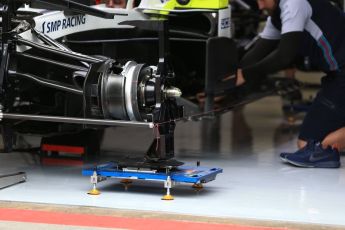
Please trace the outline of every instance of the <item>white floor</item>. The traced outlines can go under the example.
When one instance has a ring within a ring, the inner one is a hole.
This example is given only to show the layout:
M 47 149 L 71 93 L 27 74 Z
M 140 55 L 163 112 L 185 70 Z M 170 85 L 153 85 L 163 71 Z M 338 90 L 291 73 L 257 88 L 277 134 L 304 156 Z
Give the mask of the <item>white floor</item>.
M 81 167 L 68 167 L 40 166 L 31 155 L 22 153 L 0 154 L 0 172 L 6 173 L 19 170 L 27 172 L 28 182 L 0 190 L 0 200 L 9 201 L 18 201 L 104 207 L 123 209 L 150 210 L 174 213 L 218 217 L 244 218 L 266 220 L 277 220 L 308 223 L 318 223 L 345 226 L 345 161 L 342 157 L 343 168 L 337 169 L 309 169 L 293 167 L 281 162 L 278 155 L 282 151 L 296 151 L 295 143 L 298 130 L 295 125 L 289 126 L 283 118 L 278 97 L 269 97 L 249 105 L 245 109 L 225 114 L 221 118 L 209 121 L 179 123 L 176 129 L 176 157 L 180 160 L 193 165 L 199 159 L 202 165 L 220 167 L 224 169 L 224 173 L 218 176 L 216 180 L 206 185 L 204 190 L 197 193 L 188 185 L 180 185 L 172 190 L 175 200 L 167 202 L 160 199 L 164 192 L 162 184 L 153 182 L 135 182 L 127 192 L 117 180 L 108 180 L 98 185 L 102 193 L 99 197 L 85 194 L 90 188 L 89 178 L 81 176 Z M 126 136 L 130 134 L 118 129 L 112 132 L 111 140 L 119 142 L 130 139 L 129 148 L 140 149 L 140 145 L 135 145 L 135 140 L 140 134 L 134 133 L 135 138 Z

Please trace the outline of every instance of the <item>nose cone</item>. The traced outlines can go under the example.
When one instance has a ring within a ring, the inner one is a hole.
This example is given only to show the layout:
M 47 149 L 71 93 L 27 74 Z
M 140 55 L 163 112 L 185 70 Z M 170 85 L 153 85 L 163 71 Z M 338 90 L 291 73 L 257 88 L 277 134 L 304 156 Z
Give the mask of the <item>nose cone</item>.
M 165 97 L 168 98 L 177 98 L 182 96 L 182 94 L 181 90 L 175 87 L 168 87 L 170 88 L 166 88 L 164 91 Z

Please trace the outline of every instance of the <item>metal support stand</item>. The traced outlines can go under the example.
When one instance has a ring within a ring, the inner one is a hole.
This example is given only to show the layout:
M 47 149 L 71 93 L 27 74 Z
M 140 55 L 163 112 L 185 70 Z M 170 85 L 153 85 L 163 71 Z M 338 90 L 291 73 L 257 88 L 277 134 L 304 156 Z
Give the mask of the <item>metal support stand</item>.
M 92 176 L 90 178 L 92 185 L 93 183 L 93 188 L 87 193 L 90 195 L 100 195 L 100 191 L 96 188 L 96 186 L 98 182 L 98 176 L 96 171 L 94 171 Z
M 166 168 L 166 174 L 168 175 L 166 181 L 164 182 L 164 186 L 167 190 L 166 196 L 165 194 L 162 198 L 162 200 L 174 200 L 174 197 L 171 195 L 170 190 L 171 189 L 173 185 L 173 181 L 171 179 L 170 173 L 170 169 L 168 168 Z
M 13 43 L 11 40 L 10 31 L 12 30 L 11 25 L 12 16 L 14 15 L 14 11 L 19 8 L 18 4 L 11 0 L 7 0 L 3 6 L 1 13 L 2 17 L 1 34 L 1 49 L 2 51 L 0 65 L 0 114 L 3 105 L 6 100 L 4 93 L 3 86 L 5 82 L 6 84 L 8 66 L 9 66 L 10 55 L 15 49 Z M 0 189 L 1 189 L 23 182 L 25 182 L 27 177 L 25 172 L 20 172 L 11 174 L 4 175 L 0 175 Z M 8 128 L 8 124 L 1 124 L 2 131 L 2 135 L 4 142 L 4 148 L 5 152 L 9 152 L 12 150 L 13 132 Z M 2 115 L 0 115 L 0 122 L 2 119 Z
M 223 93 L 228 90 L 235 88 L 236 80 L 235 74 L 238 66 L 237 63 L 237 50 L 236 43 L 232 40 L 228 38 L 224 37 L 217 37 L 213 38 L 208 38 L 206 45 L 206 65 L 205 74 L 206 72 L 205 81 L 205 101 L 204 112 L 209 114 L 211 117 L 214 115 L 212 111 L 214 110 L 214 102 L 215 96 Z M 226 77 L 229 80 L 223 81 Z
M 167 190 L 166 196 L 165 194 L 162 198 L 162 200 L 174 200 L 174 197 L 171 195 L 170 190 L 172 187 L 173 183 L 170 176 L 168 176 L 166 181 L 164 182 L 164 186 Z
M 0 175 L 0 189 L 1 189 L 20 183 L 25 182 L 27 178 L 25 172 L 21 172 L 17 173 L 4 175 Z

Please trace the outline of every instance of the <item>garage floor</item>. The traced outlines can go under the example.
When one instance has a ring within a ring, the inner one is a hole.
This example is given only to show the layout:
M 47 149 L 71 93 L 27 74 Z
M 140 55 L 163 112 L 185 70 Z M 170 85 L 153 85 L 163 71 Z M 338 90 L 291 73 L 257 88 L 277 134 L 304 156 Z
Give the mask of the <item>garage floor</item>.
M 197 192 L 188 185 L 180 185 L 171 190 L 176 200 L 167 202 L 160 199 L 164 193 L 163 183 L 135 181 L 127 190 L 117 179 L 111 179 L 99 184 L 101 196 L 88 196 L 87 192 L 91 187 L 88 177 L 81 176 L 82 166 L 41 166 L 35 156 L 22 153 L 0 154 L 0 173 L 7 173 L 17 171 L 25 171 L 28 176 L 27 182 L 0 190 L 0 200 L 66 205 L 85 206 L 165 213 L 220 218 L 235 218 L 253 220 L 276 221 L 318 224 L 345 227 L 345 159 L 342 158 L 343 167 L 339 169 L 308 169 L 295 167 L 282 163 L 278 155 L 282 151 L 295 151 L 299 119 L 293 124 L 288 124 L 281 111 L 281 100 L 277 97 L 268 97 L 212 120 L 179 122 L 176 129 L 176 158 L 194 166 L 196 161 L 200 160 L 202 165 L 223 168 L 224 172 L 213 181 L 206 185 L 204 190 Z M 118 128 L 109 130 L 103 145 L 106 152 L 102 160 L 114 159 L 125 154 L 140 154 L 152 136 L 152 131 L 136 131 Z M 115 144 L 119 147 L 111 149 Z

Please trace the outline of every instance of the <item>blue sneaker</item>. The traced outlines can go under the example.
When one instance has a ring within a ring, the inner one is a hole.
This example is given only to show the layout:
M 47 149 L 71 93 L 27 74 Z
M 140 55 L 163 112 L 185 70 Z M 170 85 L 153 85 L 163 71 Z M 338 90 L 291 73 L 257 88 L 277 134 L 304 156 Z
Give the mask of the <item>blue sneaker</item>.
M 283 162 L 287 162 L 286 157 L 287 156 L 293 154 L 293 153 L 288 152 L 284 152 L 280 154 L 280 157 Z
M 325 168 L 339 168 L 340 166 L 340 155 L 337 149 L 334 149 L 328 146 L 325 150 L 320 143 L 316 143 L 313 147 L 309 146 L 310 147 L 303 148 L 292 154 L 289 154 L 285 156 L 285 161 L 296 166 L 302 167 Z
M 286 152 L 281 153 L 280 156 L 281 160 L 284 162 L 288 162 L 286 158 L 289 155 L 294 154 L 301 155 L 299 154 L 304 154 L 305 151 L 313 151 L 315 147 L 315 146 L 319 143 L 313 140 L 309 140 L 305 146 L 294 153 Z

